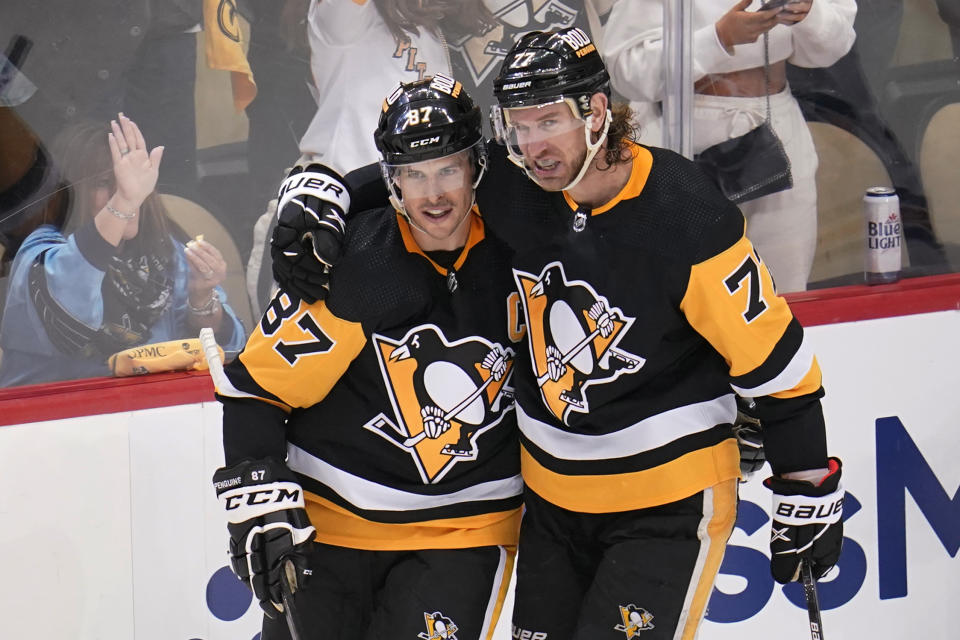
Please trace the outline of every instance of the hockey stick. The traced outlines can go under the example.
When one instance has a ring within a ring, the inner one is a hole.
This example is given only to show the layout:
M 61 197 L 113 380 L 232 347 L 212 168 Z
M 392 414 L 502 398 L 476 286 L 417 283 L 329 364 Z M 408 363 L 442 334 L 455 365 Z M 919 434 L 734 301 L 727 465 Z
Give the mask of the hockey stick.
M 212 328 L 204 327 L 199 331 L 199 339 L 206 358 L 210 374 L 217 388 L 222 388 L 229 385 L 224 372 L 223 363 Z
M 806 600 L 810 631 L 812 640 L 824 640 L 820 609 L 816 584 L 813 574 L 810 560 L 805 558 L 801 560 L 801 572 L 804 592 Z
M 302 632 L 299 623 L 299 616 L 295 605 L 293 601 L 293 595 L 296 591 L 298 587 L 296 572 L 296 568 L 292 560 L 288 558 L 283 558 L 280 579 L 281 592 L 284 614 L 292 640 L 301 640 L 306 637 Z
M 299 624 L 299 617 L 292 597 L 298 587 L 295 564 L 288 558 L 281 559 L 282 567 L 280 578 L 281 595 L 284 615 L 291 635 L 291 640 L 301 640 L 306 637 L 302 634 Z M 205 327 L 200 330 L 199 337 L 208 365 L 211 376 L 218 387 L 223 386 L 217 381 L 221 380 L 229 385 L 224 372 L 223 363 L 212 328 Z
M 562 357 L 560 364 L 565 365 L 591 342 L 596 336 L 600 334 L 600 329 L 598 328 L 586 336 L 566 353 Z M 549 371 L 538 378 L 537 381 L 538 386 L 542 387 L 550 377 Z
M 494 379 L 491 374 L 480 386 L 457 405 L 443 415 L 441 420 L 448 421 L 455 417 L 478 398 L 491 383 Z M 409 448 L 413 447 L 427 436 L 426 431 L 422 431 L 416 435 L 406 438 L 401 442 L 402 446 Z

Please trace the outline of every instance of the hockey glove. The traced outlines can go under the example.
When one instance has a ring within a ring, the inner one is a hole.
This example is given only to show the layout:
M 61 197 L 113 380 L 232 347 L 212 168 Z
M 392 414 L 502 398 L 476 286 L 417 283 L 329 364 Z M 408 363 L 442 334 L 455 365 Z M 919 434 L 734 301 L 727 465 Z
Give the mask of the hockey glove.
M 281 574 L 285 560 L 292 560 L 298 575 L 310 575 L 304 555 L 314 534 L 314 530 L 305 511 L 303 492 L 291 470 L 283 464 L 271 458 L 260 460 L 247 460 L 231 467 L 218 469 L 213 476 L 214 487 L 227 515 L 227 527 L 230 535 L 229 552 L 232 571 L 243 581 L 249 585 L 264 611 L 272 619 L 282 610 Z
M 828 472 L 817 484 L 803 480 L 793 480 L 775 476 L 767 478 L 764 483 L 773 493 L 773 518 L 770 544 L 771 554 L 771 573 L 776 581 L 783 584 L 797 580 L 800 573 L 801 559 L 808 558 L 812 561 L 813 578 L 818 579 L 823 576 L 837 563 L 841 550 L 843 534 L 842 511 L 844 491 L 840 483 L 841 473 L 841 461 L 836 458 L 830 458 Z
M 350 193 L 342 177 L 330 168 L 320 164 L 310 164 L 306 168 L 295 166 L 281 185 L 278 196 L 278 223 L 272 235 L 271 252 L 274 278 L 283 289 L 311 303 L 326 297 L 329 279 L 329 271 L 339 258 L 344 240 L 346 217 L 350 207 Z

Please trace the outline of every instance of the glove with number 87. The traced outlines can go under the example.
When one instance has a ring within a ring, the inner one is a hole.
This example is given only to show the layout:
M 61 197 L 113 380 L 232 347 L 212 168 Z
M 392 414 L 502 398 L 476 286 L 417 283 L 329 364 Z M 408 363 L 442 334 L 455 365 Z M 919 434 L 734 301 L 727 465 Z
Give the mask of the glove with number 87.
M 346 216 L 350 208 L 350 192 L 343 179 L 337 172 L 321 164 L 310 164 L 305 168 L 298 166 L 293 168 L 281 185 L 278 196 L 278 222 L 272 235 L 271 252 L 274 277 L 286 290 L 309 303 L 326 298 L 330 269 L 338 260 L 344 240 Z
M 249 585 L 266 614 L 271 617 L 282 611 L 281 575 L 284 559 L 292 560 L 298 576 L 310 575 L 304 555 L 315 531 L 305 510 L 303 492 L 292 471 L 285 465 L 271 458 L 261 460 L 246 460 L 231 467 L 220 468 L 214 473 L 213 482 L 217 495 L 226 512 L 230 537 L 229 552 L 232 570 L 238 577 Z
M 830 458 L 824 475 L 818 473 L 817 483 L 796 477 L 806 473 L 789 474 L 791 478 L 773 476 L 766 479 L 763 484 L 773 491 L 773 518 L 770 544 L 771 554 L 771 573 L 776 581 L 783 584 L 798 580 L 802 559 L 811 559 L 814 578 L 818 579 L 824 575 L 837 563 L 841 550 L 843 534 L 842 511 L 844 491 L 840 483 L 841 473 L 841 461 L 836 458 Z

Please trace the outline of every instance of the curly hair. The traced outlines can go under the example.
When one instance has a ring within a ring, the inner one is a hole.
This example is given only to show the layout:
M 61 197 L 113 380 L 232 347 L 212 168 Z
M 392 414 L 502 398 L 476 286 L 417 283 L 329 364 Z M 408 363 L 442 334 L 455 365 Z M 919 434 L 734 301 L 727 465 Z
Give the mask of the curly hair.
M 611 103 L 612 119 L 607 133 L 606 148 L 604 158 L 608 168 L 618 164 L 632 161 L 631 155 L 625 152 L 629 143 L 638 143 L 638 129 L 634 123 L 634 112 L 628 103 Z

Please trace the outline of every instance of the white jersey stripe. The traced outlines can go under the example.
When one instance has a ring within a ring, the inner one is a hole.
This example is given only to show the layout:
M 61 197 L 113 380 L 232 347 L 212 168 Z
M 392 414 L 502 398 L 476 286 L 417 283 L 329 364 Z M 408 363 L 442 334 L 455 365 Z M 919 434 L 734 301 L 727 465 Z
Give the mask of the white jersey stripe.
M 385 486 L 344 471 L 320 459 L 292 444 L 288 444 L 288 466 L 293 470 L 308 476 L 329 487 L 345 500 L 362 510 L 396 511 L 401 512 L 435 508 L 476 501 L 506 499 L 522 494 L 523 484 L 519 474 L 510 478 L 482 483 L 443 495 L 426 495 L 408 492 Z
M 736 417 L 736 404 L 732 393 L 704 402 L 683 406 L 654 415 L 612 433 L 599 435 L 586 435 L 567 432 L 530 416 L 517 403 L 516 408 L 519 427 L 524 436 L 537 446 L 556 458 L 568 460 L 592 460 L 622 458 L 656 449 L 680 438 L 707 430 L 721 423 L 733 423 Z
M 795 388 L 808 373 L 813 363 L 814 354 L 806 334 L 801 344 L 791 360 L 777 376 L 767 382 L 752 388 L 746 388 L 730 385 L 739 395 L 747 397 L 756 397 L 769 395 Z

